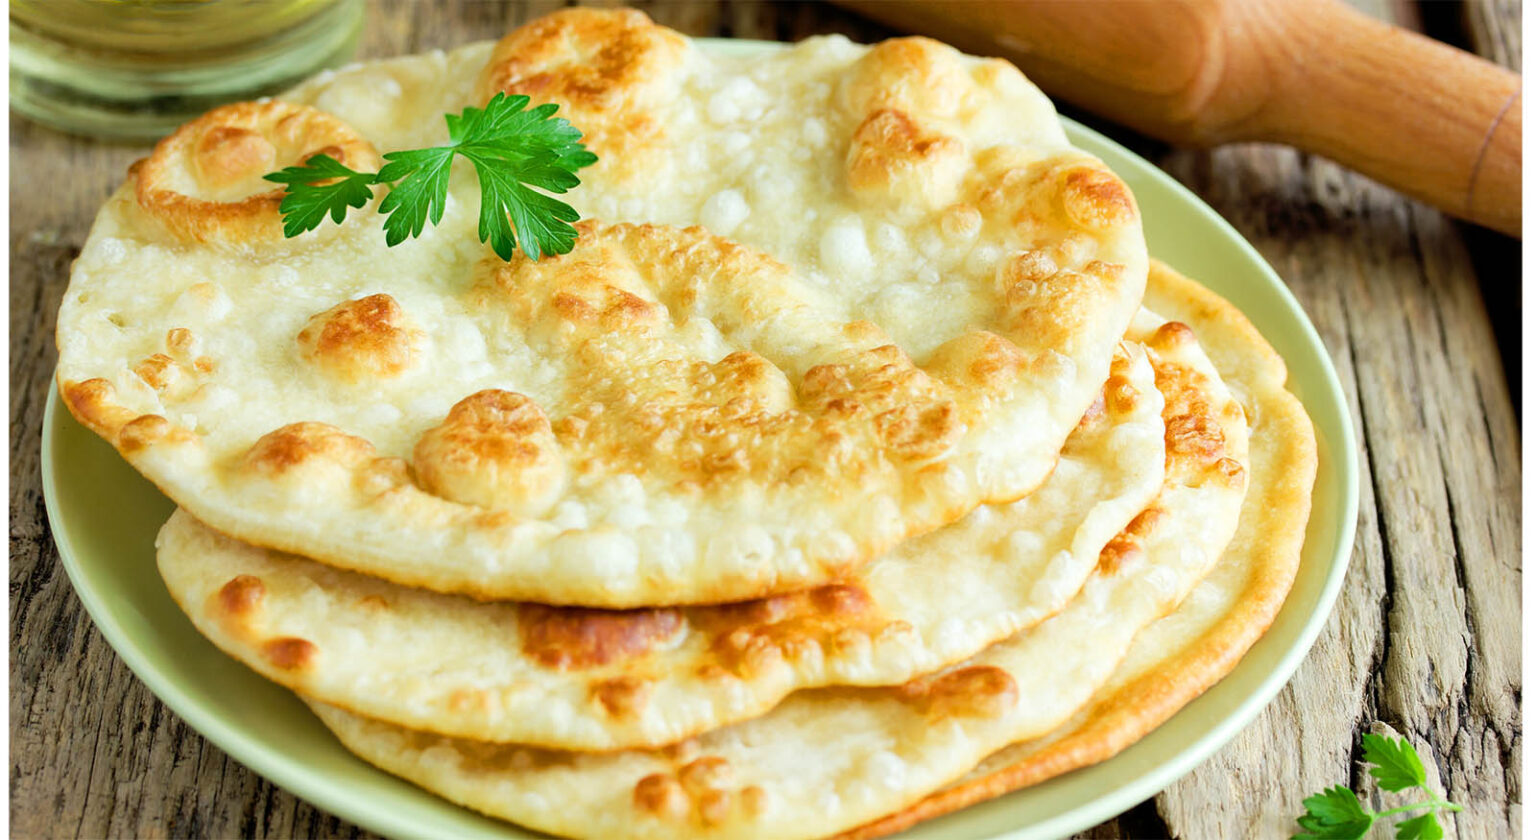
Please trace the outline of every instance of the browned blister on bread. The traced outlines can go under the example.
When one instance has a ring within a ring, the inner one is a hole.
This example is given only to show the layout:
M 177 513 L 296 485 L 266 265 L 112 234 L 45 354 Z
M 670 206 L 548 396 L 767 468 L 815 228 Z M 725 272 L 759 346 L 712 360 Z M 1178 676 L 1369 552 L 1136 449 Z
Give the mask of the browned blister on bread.
M 669 29 L 655 25 L 640 11 L 574 8 L 556 12 L 518 28 L 498 42 L 477 83 L 476 98 L 483 103 L 498 93 L 528 96 L 534 104 L 553 102 L 560 106 L 558 114 L 582 129 L 584 143 L 599 156 L 598 166 L 611 173 L 640 172 L 647 148 L 664 143 L 668 126 L 653 113 L 663 102 L 677 95 L 676 83 L 690 47 L 686 39 Z
M 427 431 L 416 444 L 413 459 L 416 476 L 426 490 L 448 499 L 487 508 L 507 510 L 526 517 L 542 514 L 563 492 L 569 475 L 565 459 L 546 414 L 525 395 L 494 389 L 474 393 L 455 404 L 442 424 Z
M 1070 152 L 1043 158 L 1019 146 L 997 146 L 980 153 L 967 195 L 982 212 L 1019 236 L 1049 246 L 1064 238 L 1062 232 L 1090 237 L 1111 235 L 1139 218 L 1139 210 L 1127 186 L 1101 162 L 1085 154 Z M 1064 265 L 1072 260 L 1072 248 L 1058 246 L 1052 256 Z
M 253 473 L 275 478 L 327 467 L 346 473 L 370 460 L 374 454 L 374 448 L 366 441 L 327 424 L 315 422 L 304 422 L 284 426 L 260 438 L 246 454 L 242 467 Z
M 224 615 L 238 619 L 245 619 L 260 609 L 266 594 L 266 590 L 260 579 L 254 575 L 242 574 L 233 578 L 218 590 L 218 601 L 216 610 Z
M 996 279 L 1007 317 L 1019 333 L 1033 337 L 1029 347 L 1043 349 L 1058 346 L 1083 329 L 1093 309 L 1114 299 L 1122 267 L 1094 260 L 1078 270 L 1061 267 L 1045 251 L 1029 250 L 1011 254 L 1000 263 Z
M 373 146 L 340 120 L 310 107 L 279 101 L 237 103 L 220 107 L 186 124 L 158 143 L 151 155 L 132 166 L 137 204 L 180 240 L 249 248 L 282 240 L 282 222 L 279 210 L 284 188 L 262 179 L 264 175 L 288 166 L 297 165 L 318 154 L 327 154 L 356 171 L 376 171 L 382 162 Z
M 935 720 L 957 717 L 998 717 L 1018 702 L 1019 688 L 1016 679 L 1005 670 L 991 665 L 978 665 L 958 669 L 935 676 L 923 677 L 903 685 L 898 690 L 899 697 Z
M 1154 352 L 1154 365 L 1159 389 L 1169 395 L 1164 414 L 1166 433 L 1166 471 L 1189 483 L 1213 480 L 1243 487 L 1248 479 L 1242 461 L 1230 457 L 1226 436 L 1234 425 L 1241 426 L 1247 421 L 1241 406 L 1235 399 L 1214 406 L 1200 380 L 1209 375 L 1175 360 L 1201 351 L 1193 331 L 1183 323 L 1170 321 L 1159 328 L 1150 338 L 1149 346 Z
M 417 362 L 422 349 L 423 335 L 395 299 L 388 294 L 381 293 L 346 301 L 312 316 L 296 337 L 302 357 L 339 383 L 348 384 L 397 377 Z
M 675 636 L 683 628 L 683 616 L 675 609 L 619 611 L 591 610 L 576 608 L 554 608 L 528 604 L 519 609 L 518 619 L 524 653 L 542 665 L 564 669 L 586 669 L 610 664 L 617 660 L 642 656 Z
M 962 181 L 970 163 L 966 146 L 963 140 L 924 127 L 903 111 L 886 108 L 872 112 L 854 132 L 846 163 L 848 185 L 861 202 L 882 211 L 913 217 L 947 206 L 957 198 Z M 966 221 L 958 218 L 953 224 L 961 227 Z
M 964 58 L 954 47 L 921 36 L 887 39 L 875 45 L 856 63 L 844 82 L 843 92 L 844 106 L 854 114 L 868 115 L 886 109 L 894 109 L 921 120 L 925 118 L 954 118 L 965 107 L 975 88 Z
M 695 612 L 692 618 L 699 630 L 711 638 L 712 660 L 732 673 L 745 678 L 806 656 L 836 656 L 835 647 L 848 647 L 862 642 L 867 646 L 871 638 L 891 625 L 865 588 L 854 584 L 840 584 Z

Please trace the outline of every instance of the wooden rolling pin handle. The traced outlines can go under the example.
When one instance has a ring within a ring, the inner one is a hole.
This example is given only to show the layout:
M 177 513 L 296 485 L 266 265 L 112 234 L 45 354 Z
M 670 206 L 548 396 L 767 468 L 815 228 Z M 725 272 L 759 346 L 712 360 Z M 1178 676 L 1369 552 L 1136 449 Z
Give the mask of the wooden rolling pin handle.
M 1287 14 L 1239 41 L 1253 46 L 1274 86 L 1249 116 L 1214 129 L 1218 139 L 1277 141 L 1326 156 L 1451 214 L 1519 237 L 1521 220 L 1521 88 L 1519 75 L 1465 52 L 1374 19 L 1339 3 L 1310 0 L 1286 4 Z M 1229 72 L 1258 72 L 1251 60 L 1234 62 Z M 1243 19 L 1246 26 L 1263 21 L 1256 13 Z
M 1334 0 L 1160 0 L 1156 2 L 1060 2 L 1056 0 L 969 0 L 953 4 L 923 0 L 837 0 L 884 22 L 945 40 L 970 51 L 1010 58 L 1047 92 L 1149 134 L 1176 142 L 1206 145 L 1239 141 L 1283 142 L 1331 158 L 1454 215 L 1518 236 L 1520 227 L 1521 95 L 1519 75 L 1469 54 L 1368 17 Z

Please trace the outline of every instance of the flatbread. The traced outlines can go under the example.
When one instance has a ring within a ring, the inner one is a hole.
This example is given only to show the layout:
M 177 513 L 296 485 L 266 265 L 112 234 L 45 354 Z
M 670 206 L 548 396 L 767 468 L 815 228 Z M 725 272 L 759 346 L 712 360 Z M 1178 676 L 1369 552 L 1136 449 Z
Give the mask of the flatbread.
M 1285 389 L 1286 369 L 1283 361 L 1239 311 L 1210 291 L 1154 259 L 1149 279 L 1148 304 L 1192 326 L 1250 419 L 1252 484 L 1235 538 L 1219 564 L 1175 612 L 1142 632 L 1113 676 L 1072 719 L 1047 736 L 1000 750 L 952 785 L 899 812 L 840 835 L 843 840 L 865 840 L 894 833 L 920 822 L 1112 757 L 1169 718 L 1228 673 L 1271 624 L 1289 593 L 1299 562 L 1317 466 L 1317 447 L 1313 427 L 1298 400 Z
M 173 515 L 157 539 L 159 568 L 169 590 L 205 636 L 267 677 L 316 699 L 407 727 L 480 740 L 588 750 L 658 746 L 762 714 L 793 690 L 824 685 L 895 685 L 962 659 L 1059 611 L 1084 584 L 1105 545 L 1154 499 L 1163 484 L 1163 400 L 1142 347 L 1129 343 L 1117 357 L 1103 395 L 1069 438 L 1052 476 L 1041 489 L 1014 504 L 980 507 L 959 522 L 902 544 L 846 582 L 790 595 L 724 606 L 618 612 L 513 603 L 489 603 L 417 590 L 242 543 L 207 528 L 182 510 Z
M 565 10 L 514 32 L 491 58 L 491 45 L 356 66 L 302 87 L 287 102 L 226 105 L 165 140 L 103 208 L 74 269 L 59 315 L 59 388 L 69 409 L 196 518 L 233 537 L 424 589 L 600 608 L 733 601 L 829 583 L 852 573 L 899 542 L 954 521 L 982 503 L 1008 503 L 1036 489 L 1099 388 L 1143 291 L 1147 255 L 1130 191 L 1099 161 L 1069 145 L 1049 101 L 1006 62 L 969 58 L 931 40 L 898 38 L 869 49 L 832 36 L 752 57 L 712 53 L 630 11 Z M 550 260 L 501 262 L 476 240 L 478 190 L 470 169 L 455 170 L 442 223 L 392 250 L 366 211 L 291 240 L 280 238 L 276 195 L 258 176 L 324 148 L 359 166 L 390 150 L 445 140 L 440 116 L 504 88 L 563 103 L 604 158 L 568 198 L 588 217 L 574 253 Z
M 1112 673 L 1139 630 L 1172 610 L 1214 564 L 1234 531 L 1247 483 L 1247 432 L 1242 411 L 1221 384 L 1187 326 L 1153 322 L 1147 338 L 1165 403 L 1166 478 L 1163 493 L 1102 552 L 1095 574 L 1062 613 L 958 665 L 896 687 L 799 692 L 762 718 L 714 731 L 663 750 L 587 753 L 556 752 L 443 737 L 393 726 L 311 701 L 311 706 L 347 747 L 371 763 L 468 807 L 550 833 L 575 837 L 674 837 L 685 831 L 713 838 L 799 838 L 825 835 L 900 809 L 958 777 L 1000 746 L 1044 734 L 1071 716 Z

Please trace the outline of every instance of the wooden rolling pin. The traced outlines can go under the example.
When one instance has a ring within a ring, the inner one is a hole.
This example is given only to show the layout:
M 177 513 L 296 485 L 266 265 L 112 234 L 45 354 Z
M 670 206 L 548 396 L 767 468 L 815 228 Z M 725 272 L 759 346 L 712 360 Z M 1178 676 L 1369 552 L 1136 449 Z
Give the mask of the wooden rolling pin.
M 842 4 L 895 27 L 945 40 L 971 53 L 1008 57 L 1048 93 L 1148 134 L 1177 143 L 1209 145 L 1241 141 L 1279 142 L 1321 154 L 1458 217 L 1519 237 L 1521 218 L 1521 88 L 1519 75 L 1465 52 L 1368 17 L 1335 0 L 963 0 L 837 0 Z

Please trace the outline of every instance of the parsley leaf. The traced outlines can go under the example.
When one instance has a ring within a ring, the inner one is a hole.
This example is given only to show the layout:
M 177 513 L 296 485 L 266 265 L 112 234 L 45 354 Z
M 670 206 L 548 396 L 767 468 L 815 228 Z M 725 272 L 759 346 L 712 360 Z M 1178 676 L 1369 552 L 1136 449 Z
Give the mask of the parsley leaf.
M 1366 762 L 1376 765 L 1368 771 L 1383 789 L 1394 792 L 1413 787 L 1421 786 L 1426 783 L 1425 770 L 1417 754 L 1405 739 L 1392 740 L 1376 734 L 1365 734 L 1362 739 L 1363 755 Z
M 1435 814 L 1431 812 L 1403 821 L 1396 826 L 1395 833 L 1397 840 L 1441 840 L 1444 836 L 1444 831 L 1436 819 Z
M 393 247 L 408 238 L 419 236 L 429 217 L 434 225 L 440 223 L 445 207 L 449 176 L 454 150 L 448 146 L 427 149 L 393 152 L 385 155 L 387 162 L 377 175 L 379 182 L 398 182 L 380 204 L 379 213 L 387 214 L 384 224 L 387 245 Z
M 1307 812 L 1295 820 L 1302 830 L 1292 836 L 1314 840 L 1356 840 L 1365 836 L 1377 820 L 1411 811 L 1422 810 L 1426 813 L 1399 822 L 1394 829 L 1397 840 L 1442 840 L 1444 832 L 1436 817 L 1438 811 L 1460 811 L 1462 807 L 1444 799 L 1427 787 L 1427 777 L 1420 757 L 1406 739 L 1391 739 L 1368 733 L 1362 737 L 1362 755 L 1367 764 L 1372 765 L 1368 772 L 1383 790 L 1394 792 L 1416 787 L 1429 796 L 1427 800 L 1376 812 L 1366 810 L 1352 791 L 1343 785 L 1335 785 L 1302 801 Z
M 362 208 L 372 197 L 373 173 L 354 171 L 328 155 L 316 154 L 299 166 L 292 166 L 263 176 L 265 180 L 288 185 L 279 207 L 284 223 L 284 236 L 290 238 L 318 227 L 328 214 L 339 224 L 349 208 Z
M 318 226 L 328 213 L 339 223 L 349 207 L 362 207 L 372 196 L 371 185 L 384 183 L 393 185 L 377 210 L 385 216 L 384 227 L 389 247 L 421 234 L 427 223 L 440 224 L 445 209 L 452 161 L 460 155 L 470 161 L 479 177 L 481 201 L 478 235 L 505 261 L 519 248 L 536 261 L 546 254 L 566 254 L 575 246 L 577 211 L 550 194 L 563 194 L 581 183 L 575 172 L 598 161 L 581 143 L 582 133 L 564 119 L 553 117 L 559 107 L 548 103 L 528 110 L 529 97 L 498 94 L 482 108 L 467 107 L 459 115 L 445 115 L 451 141 L 446 146 L 386 153 L 384 167 L 377 173 L 359 173 L 322 154 L 311 158 L 304 164 L 267 175 L 266 179 L 289 185 L 281 207 L 285 236 L 292 237 Z
M 1304 800 L 1303 804 L 1308 812 L 1296 821 L 1305 831 L 1293 836 L 1300 838 L 1327 838 L 1331 840 L 1355 840 L 1365 835 L 1374 822 L 1374 815 L 1365 812 L 1353 791 L 1341 785 L 1336 785 Z

